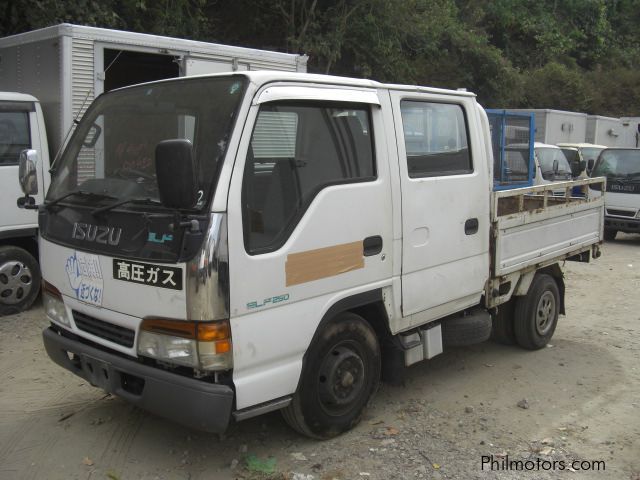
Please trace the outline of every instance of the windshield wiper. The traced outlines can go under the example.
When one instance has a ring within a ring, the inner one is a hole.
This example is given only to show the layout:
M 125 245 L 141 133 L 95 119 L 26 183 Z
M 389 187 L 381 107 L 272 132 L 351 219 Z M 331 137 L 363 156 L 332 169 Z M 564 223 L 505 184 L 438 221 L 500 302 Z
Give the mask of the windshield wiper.
M 47 203 L 47 201 L 44 205 L 45 208 L 48 209 L 53 206 L 65 199 L 72 196 L 84 196 L 104 198 L 116 198 L 112 196 L 105 194 L 100 194 L 92 192 L 78 189 L 80 190 L 75 190 L 67 193 Z
M 137 204 L 150 204 L 161 205 L 161 202 L 150 198 L 143 199 L 137 198 L 128 198 L 130 199 L 121 200 L 92 210 L 90 214 L 95 215 L 106 212 L 112 209 L 122 205 L 130 203 Z

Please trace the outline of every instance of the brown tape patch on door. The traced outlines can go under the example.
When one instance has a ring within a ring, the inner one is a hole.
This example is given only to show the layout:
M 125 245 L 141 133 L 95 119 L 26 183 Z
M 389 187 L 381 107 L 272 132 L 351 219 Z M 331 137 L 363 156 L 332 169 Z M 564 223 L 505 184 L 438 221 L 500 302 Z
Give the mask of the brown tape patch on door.
M 349 243 L 289 254 L 285 263 L 286 279 L 286 286 L 291 286 L 337 275 L 359 269 L 364 268 L 363 241 Z

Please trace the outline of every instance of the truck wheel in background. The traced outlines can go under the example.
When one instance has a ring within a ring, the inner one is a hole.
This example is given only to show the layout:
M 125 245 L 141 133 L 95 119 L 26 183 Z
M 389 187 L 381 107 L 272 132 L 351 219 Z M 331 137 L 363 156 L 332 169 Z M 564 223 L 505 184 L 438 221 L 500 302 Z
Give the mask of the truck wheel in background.
M 607 241 L 611 241 L 615 240 L 617 234 L 617 230 L 613 229 L 606 229 L 605 227 L 604 232 L 604 239 Z
M 500 306 L 499 304 L 497 313 L 492 316 L 492 324 L 491 339 L 496 342 L 505 345 L 512 345 L 516 343 L 514 328 L 515 302 L 516 298 L 515 297 Z
M 22 248 L 11 246 L 0 246 L 0 315 L 14 314 L 27 309 L 31 306 L 39 294 L 41 281 L 41 275 L 38 263 L 32 255 Z
M 368 401 L 379 385 L 381 365 L 381 355 L 378 340 L 373 329 L 362 317 L 352 313 L 342 313 L 322 327 L 313 343 L 307 352 L 305 365 L 298 388 L 290 405 L 282 410 L 284 418 L 291 427 L 309 437 L 321 439 L 331 438 L 354 427 L 360 421 L 362 413 Z
M 514 330 L 516 341 L 521 347 L 532 350 L 543 348 L 549 341 L 553 335 L 558 321 L 560 302 L 560 296 L 558 287 L 553 277 L 546 274 L 536 274 L 527 294 L 521 297 L 517 297 L 515 308 Z

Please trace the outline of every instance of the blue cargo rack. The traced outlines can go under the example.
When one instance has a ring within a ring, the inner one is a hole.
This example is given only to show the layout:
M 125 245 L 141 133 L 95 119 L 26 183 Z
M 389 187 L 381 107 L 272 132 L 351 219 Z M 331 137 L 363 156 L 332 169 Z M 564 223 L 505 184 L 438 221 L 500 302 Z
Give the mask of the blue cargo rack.
M 486 109 L 491 129 L 492 148 L 494 159 L 494 190 L 502 190 L 532 186 L 534 175 L 534 144 L 535 122 L 533 113 L 510 112 L 506 110 L 492 109 Z

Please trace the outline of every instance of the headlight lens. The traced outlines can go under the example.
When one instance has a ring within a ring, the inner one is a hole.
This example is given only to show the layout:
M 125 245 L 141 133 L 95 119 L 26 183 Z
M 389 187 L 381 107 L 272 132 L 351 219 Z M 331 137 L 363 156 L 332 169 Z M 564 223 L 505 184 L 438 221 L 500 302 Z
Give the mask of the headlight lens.
M 137 351 L 139 355 L 157 359 L 173 364 L 187 366 L 204 370 L 224 370 L 232 368 L 232 346 L 229 321 L 205 322 L 193 322 L 153 318 L 146 318 L 142 323 L 139 335 Z
M 63 301 L 62 296 L 58 289 L 46 281 L 43 283 L 42 294 L 44 311 L 48 318 L 57 323 L 67 327 L 71 327 L 66 308 Z
M 192 367 L 198 367 L 198 361 L 197 348 L 195 340 L 145 331 L 141 331 L 139 336 L 138 345 L 138 353 L 141 355 L 166 361 L 174 364 Z

